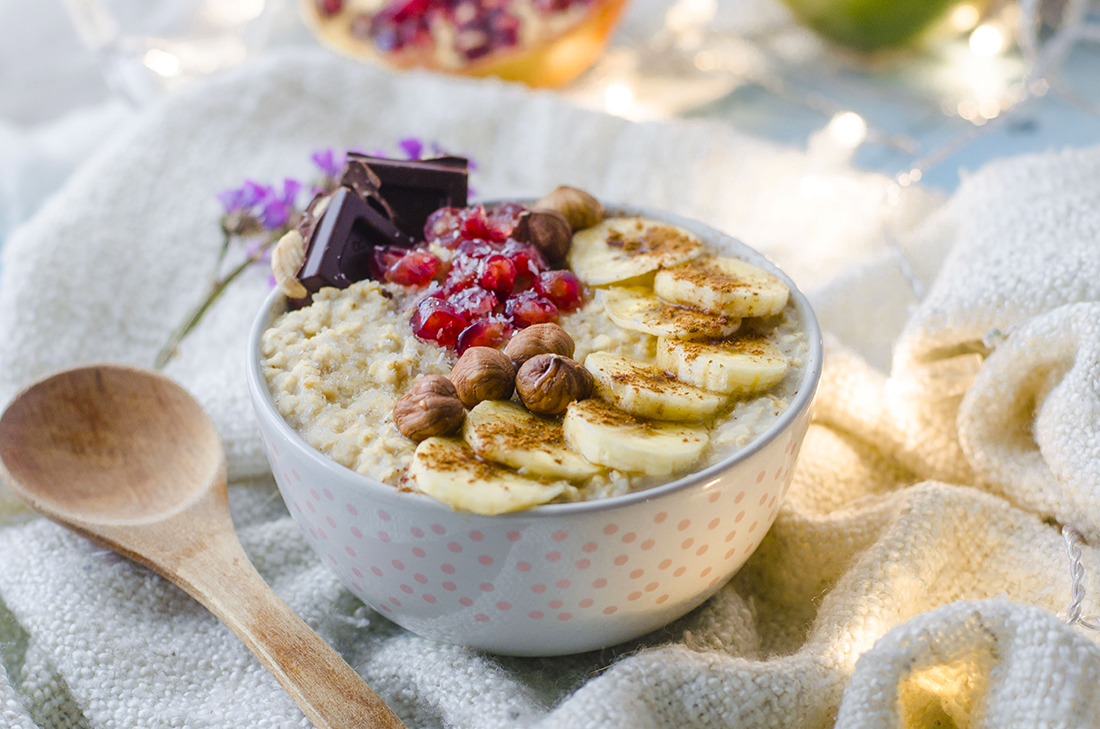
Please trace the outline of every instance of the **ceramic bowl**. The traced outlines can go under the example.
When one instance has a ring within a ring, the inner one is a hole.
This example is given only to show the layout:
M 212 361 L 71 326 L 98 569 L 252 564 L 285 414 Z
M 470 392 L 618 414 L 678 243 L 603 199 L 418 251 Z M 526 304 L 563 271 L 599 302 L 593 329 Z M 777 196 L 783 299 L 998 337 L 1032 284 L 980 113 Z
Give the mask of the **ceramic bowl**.
M 821 334 L 809 303 L 788 278 L 759 253 L 709 227 L 670 214 L 622 205 L 614 213 L 643 215 L 684 227 L 707 241 L 779 276 L 786 282 L 809 336 L 809 350 L 802 382 L 788 409 L 758 439 L 719 463 L 658 487 L 601 500 L 547 505 L 492 517 L 459 512 L 422 494 L 401 491 L 346 468 L 309 446 L 277 412 L 260 367 L 261 335 L 285 309 L 285 299 L 276 291 L 264 304 L 251 333 L 247 360 L 250 392 L 274 476 L 289 511 L 320 558 L 358 598 L 393 621 L 422 636 L 503 654 L 536 656 L 567 654 L 614 645 L 654 630 L 694 609 L 727 582 L 752 554 L 772 524 L 789 485 L 810 417 L 822 361 Z

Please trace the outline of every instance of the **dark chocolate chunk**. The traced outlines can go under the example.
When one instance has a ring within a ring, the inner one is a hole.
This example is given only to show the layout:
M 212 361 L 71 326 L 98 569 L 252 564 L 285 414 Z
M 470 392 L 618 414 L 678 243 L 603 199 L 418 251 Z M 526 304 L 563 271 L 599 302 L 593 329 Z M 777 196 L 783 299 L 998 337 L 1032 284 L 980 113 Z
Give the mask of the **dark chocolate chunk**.
M 308 243 L 312 237 L 314 232 L 330 201 L 328 192 L 317 192 L 308 204 L 297 224 L 296 228 L 303 238 Z
M 361 156 L 352 154 L 347 160 L 339 177 L 339 185 L 351 188 L 363 198 L 374 202 L 381 206 L 387 218 L 392 221 L 395 217 L 394 211 L 380 193 L 381 181 L 371 168 L 364 162 Z
M 355 162 L 365 165 L 380 182 L 377 192 L 393 211 L 392 221 L 400 230 L 418 240 L 423 240 L 425 223 L 430 215 L 441 207 L 466 207 L 468 190 L 468 160 L 460 157 L 447 156 L 418 160 L 396 160 L 349 153 L 346 170 Z
M 373 199 L 366 200 L 350 188 L 340 187 L 333 194 L 308 243 L 307 254 L 297 277 L 307 290 L 313 293 L 326 285 L 344 289 L 355 282 L 368 278 L 373 252 L 376 246 L 394 245 L 410 247 L 416 243 L 413 237 L 399 230 L 386 216 Z

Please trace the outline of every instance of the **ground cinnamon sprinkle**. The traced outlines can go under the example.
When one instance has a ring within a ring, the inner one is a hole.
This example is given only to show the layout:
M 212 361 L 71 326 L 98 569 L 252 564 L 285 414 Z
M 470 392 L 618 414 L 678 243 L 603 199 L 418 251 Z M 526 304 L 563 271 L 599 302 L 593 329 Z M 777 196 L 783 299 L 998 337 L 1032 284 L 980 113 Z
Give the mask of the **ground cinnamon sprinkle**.
M 650 433 L 656 430 L 652 424 L 646 421 L 640 420 L 602 400 L 594 398 L 577 403 L 574 407 L 581 407 L 586 411 L 588 419 L 595 424 L 610 427 L 636 427 L 645 433 Z
M 635 368 L 629 373 L 618 373 L 611 376 L 613 380 L 622 384 L 644 387 L 662 392 L 668 391 L 677 387 L 671 383 L 678 383 L 675 377 L 664 371 L 655 371 L 647 367 L 643 368 Z
M 698 241 L 685 235 L 680 231 L 670 226 L 658 225 L 646 228 L 639 220 L 635 228 L 642 234 L 627 236 L 617 230 L 613 230 L 608 234 L 606 242 L 609 247 L 618 248 L 630 254 L 636 254 L 658 252 L 676 255 L 683 254 L 693 251 L 699 247 Z
M 417 456 L 428 469 L 440 471 L 452 471 L 471 472 L 475 479 L 492 479 L 509 470 L 482 459 L 471 450 L 465 447 L 447 447 L 437 444 L 430 444 L 426 447 L 422 445 L 417 451 Z
M 553 420 L 532 415 L 531 422 L 523 425 L 507 420 L 498 420 L 479 425 L 479 435 L 486 440 L 491 440 L 512 450 L 528 450 L 560 447 L 566 444 L 560 419 Z

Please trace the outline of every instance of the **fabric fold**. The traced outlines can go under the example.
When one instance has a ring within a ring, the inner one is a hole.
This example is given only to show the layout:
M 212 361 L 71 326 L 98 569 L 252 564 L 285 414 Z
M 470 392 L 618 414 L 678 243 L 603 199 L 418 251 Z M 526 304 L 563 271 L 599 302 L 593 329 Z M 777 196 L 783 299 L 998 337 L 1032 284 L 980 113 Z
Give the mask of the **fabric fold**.
M 389 147 L 414 134 L 478 161 L 474 184 L 483 198 L 537 195 L 563 182 L 583 187 L 603 198 L 657 206 L 713 224 L 772 256 L 805 287 L 832 281 L 814 297 L 831 337 L 817 407 L 791 488 L 769 535 L 733 580 L 693 613 L 637 641 L 590 654 L 544 659 L 501 658 L 415 637 L 355 600 L 317 558 L 284 507 L 267 469 L 247 398 L 243 370 L 247 329 L 268 288 L 264 271 L 252 271 L 217 303 L 168 368 L 212 413 L 229 453 L 232 511 L 247 552 L 274 589 L 377 689 L 411 727 L 580 729 L 616 727 L 895 727 L 939 719 L 982 729 L 1034 727 L 1043 706 L 1050 726 L 1095 722 L 1100 700 L 1083 690 L 1097 677 L 1096 635 L 1058 622 L 1076 589 L 1054 519 L 1077 526 L 1090 540 L 1081 550 L 1085 614 L 1100 612 L 1096 509 L 1100 276 L 1100 149 L 998 161 L 969 178 L 947 205 L 913 187 L 892 212 L 881 205 L 885 181 L 704 123 L 638 124 L 570 106 L 552 96 L 498 83 L 395 74 L 309 54 L 277 58 L 172 98 L 85 166 L 4 248 L 0 300 L 0 403 L 49 370 L 95 360 L 148 364 L 180 316 L 197 302 L 220 245 L 216 193 L 248 177 L 271 180 L 308 174 L 309 152 L 326 146 Z M 0 618 L 9 610 L 19 650 L 0 650 L 0 716 L 14 727 L 306 727 L 309 723 L 234 636 L 181 591 L 153 574 L 41 520 L 0 530 Z M 922 301 L 882 242 L 885 227 L 896 231 L 921 283 L 934 282 Z M 1042 660 L 1042 680 L 1028 681 L 1029 661 Z

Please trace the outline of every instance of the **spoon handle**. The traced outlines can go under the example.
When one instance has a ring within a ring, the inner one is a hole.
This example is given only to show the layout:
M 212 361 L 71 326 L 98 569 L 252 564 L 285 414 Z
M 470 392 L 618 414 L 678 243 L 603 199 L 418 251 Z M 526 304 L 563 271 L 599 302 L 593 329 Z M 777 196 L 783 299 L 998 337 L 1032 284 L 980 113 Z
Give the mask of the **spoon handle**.
M 249 561 L 234 532 L 213 533 L 202 549 L 174 567 L 169 577 L 217 616 L 236 634 L 278 681 L 318 729 L 404 729 L 404 725 L 386 704 L 340 656 L 298 617 L 271 589 Z

